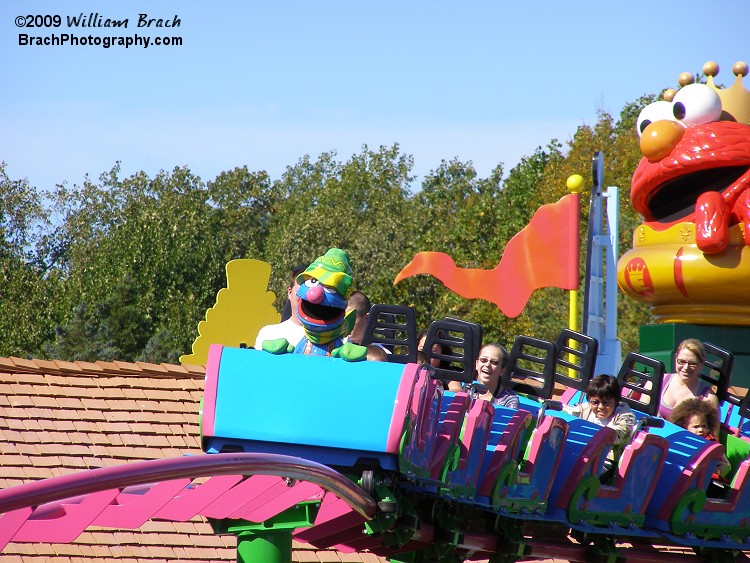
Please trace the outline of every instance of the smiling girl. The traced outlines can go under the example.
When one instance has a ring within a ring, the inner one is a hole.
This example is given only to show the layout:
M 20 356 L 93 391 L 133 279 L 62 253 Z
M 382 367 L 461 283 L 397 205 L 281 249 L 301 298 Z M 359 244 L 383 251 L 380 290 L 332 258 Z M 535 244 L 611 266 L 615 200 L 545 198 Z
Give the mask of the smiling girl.
M 501 376 L 508 363 L 508 355 L 504 348 L 498 344 L 490 344 L 484 346 L 480 351 L 476 364 L 476 380 L 487 388 L 487 392 L 479 397 L 485 400 L 492 401 L 495 405 L 518 409 L 519 404 L 518 396 L 510 390 L 504 388 L 501 384 Z

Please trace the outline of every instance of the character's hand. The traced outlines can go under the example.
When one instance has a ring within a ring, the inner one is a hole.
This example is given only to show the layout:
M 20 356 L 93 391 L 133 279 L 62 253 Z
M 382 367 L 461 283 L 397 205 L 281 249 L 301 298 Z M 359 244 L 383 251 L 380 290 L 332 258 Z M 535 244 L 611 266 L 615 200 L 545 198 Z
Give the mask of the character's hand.
M 262 343 L 262 349 L 267 352 L 277 355 L 294 352 L 294 347 L 284 338 L 276 338 L 278 339 L 264 340 Z
M 737 199 L 733 206 L 732 215 L 735 221 L 744 225 L 743 235 L 745 244 L 750 246 L 750 190 L 745 190 Z
M 725 250 L 729 242 L 728 232 L 730 215 L 720 192 L 709 191 L 702 194 L 697 198 L 695 209 L 695 237 L 698 248 L 706 254 L 718 254 Z
M 347 361 L 360 361 L 366 359 L 367 347 L 358 345 L 348 342 L 330 352 L 332 357 L 339 357 Z

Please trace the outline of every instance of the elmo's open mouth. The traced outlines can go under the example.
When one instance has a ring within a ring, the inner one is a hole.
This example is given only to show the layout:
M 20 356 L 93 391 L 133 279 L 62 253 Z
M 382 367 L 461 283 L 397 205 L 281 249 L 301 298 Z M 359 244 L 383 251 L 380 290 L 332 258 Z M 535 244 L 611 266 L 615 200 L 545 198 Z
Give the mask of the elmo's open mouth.
M 701 194 L 711 191 L 722 192 L 733 185 L 745 174 L 750 170 L 749 166 L 728 166 L 701 170 L 680 176 L 654 188 L 647 204 L 652 220 L 660 222 L 673 222 L 686 217 L 694 212 L 696 201 Z
M 681 221 L 693 221 L 696 203 L 706 193 L 717 192 L 722 194 L 727 206 L 730 210 L 742 192 L 750 188 L 750 127 L 736 122 L 724 121 L 690 126 L 668 156 L 656 161 L 651 161 L 644 157 L 633 174 L 631 189 L 631 199 L 636 210 L 650 223 L 657 223 L 654 228 L 665 227 Z

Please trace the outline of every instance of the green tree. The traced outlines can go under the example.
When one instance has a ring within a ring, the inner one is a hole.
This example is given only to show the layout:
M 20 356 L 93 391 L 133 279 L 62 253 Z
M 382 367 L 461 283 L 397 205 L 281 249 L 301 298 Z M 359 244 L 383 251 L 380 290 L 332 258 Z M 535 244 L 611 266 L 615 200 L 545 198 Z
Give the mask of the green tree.
M 98 184 L 88 180 L 78 189 L 59 189 L 56 194 L 57 211 L 64 220 L 57 234 L 55 247 L 67 249 L 62 256 L 61 267 L 66 273 L 65 286 L 70 311 L 76 311 L 59 330 L 48 354 L 83 359 L 108 359 L 115 356 L 127 360 L 176 361 L 180 355 L 188 351 L 195 336 L 195 328 L 224 282 L 225 262 L 255 251 L 259 225 L 254 212 L 268 183 L 265 173 L 251 174 L 245 168 L 225 173 L 208 186 L 186 168 L 175 168 L 171 173 L 161 172 L 151 179 L 143 171 L 123 180 L 119 180 L 119 165 L 101 176 Z M 86 347 L 81 346 L 82 334 L 89 340 Z
M 216 179 L 207 183 L 208 201 L 211 207 L 210 219 L 212 229 L 226 240 L 226 244 L 232 251 L 234 258 L 257 258 L 264 255 L 264 247 L 274 208 L 273 195 L 270 178 L 265 171 L 251 172 L 246 165 L 219 174 Z
M 58 305 L 60 293 L 59 278 L 56 272 L 47 269 L 37 248 L 43 243 L 42 237 L 48 222 L 48 215 L 43 206 L 41 195 L 25 180 L 13 180 L 7 175 L 5 163 L 0 163 L 0 312 L 0 355 L 28 356 L 41 347 L 44 341 L 51 337 L 59 310 Z

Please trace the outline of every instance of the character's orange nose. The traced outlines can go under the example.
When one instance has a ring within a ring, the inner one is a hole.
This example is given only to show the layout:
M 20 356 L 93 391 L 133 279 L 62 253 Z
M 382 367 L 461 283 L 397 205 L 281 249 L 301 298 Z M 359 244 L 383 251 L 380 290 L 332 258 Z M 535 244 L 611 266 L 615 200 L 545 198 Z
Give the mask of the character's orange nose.
M 665 120 L 661 120 L 650 123 L 643 131 L 640 142 L 640 148 L 643 155 L 650 161 L 658 161 L 670 154 L 680 141 L 685 131 L 685 127 L 675 121 Z
M 305 299 L 310 302 L 316 304 L 320 304 L 323 300 L 324 295 L 324 291 L 321 285 L 317 285 L 317 286 L 310 288 L 306 294 Z

